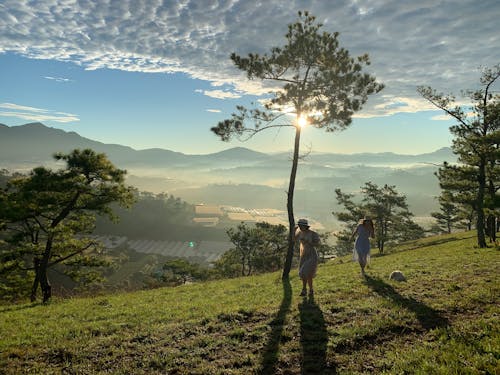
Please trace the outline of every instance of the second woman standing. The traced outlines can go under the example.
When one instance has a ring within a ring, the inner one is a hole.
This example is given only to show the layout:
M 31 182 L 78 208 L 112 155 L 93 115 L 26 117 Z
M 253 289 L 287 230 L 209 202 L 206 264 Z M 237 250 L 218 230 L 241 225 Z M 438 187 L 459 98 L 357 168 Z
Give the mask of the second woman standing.
M 357 237 L 354 246 L 354 259 L 358 261 L 360 265 L 362 275 L 366 274 L 365 273 L 365 268 L 369 261 L 370 257 L 370 237 L 374 239 L 374 226 L 372 221 L 370 217 L 365 217 L 360 220 L 356 228 L 351 236 L 351 241 L 357 234 Z

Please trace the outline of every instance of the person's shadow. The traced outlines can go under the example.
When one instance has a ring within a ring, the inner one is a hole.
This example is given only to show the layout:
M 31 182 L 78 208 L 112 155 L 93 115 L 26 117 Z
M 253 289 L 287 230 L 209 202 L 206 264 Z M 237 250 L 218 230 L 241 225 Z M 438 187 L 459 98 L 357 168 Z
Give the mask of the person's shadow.
M 280 307 L 275 317 L 270 324 L 271 328 L 271 332 L 263 352 L 261 369 L 259 373 L 263 375 L 271 374 L 275 374 L 278 357 L 279 347 L 285 322 L 286 316 L 290 310 L 292 295 L 292 288 L 289 279 L 286 278 L 282 280 L 283 286 L 283 298 L 281 302 Z
M 395 303 L 415 313 L 416 316 L 422 327 L 427 330 L 439 327 L 444 327 L 449 325 L 448 320 L 444 317 L 438 311 L 411 297 L 405 297 L 398 293 L 391 285 L 386 283 L 382 280 L 365 274 L 365 277 L 367 284 L 371 289 L 382 297 L 390 299 Z
M 328 366 L 326 357 L 327 353 L 328 334 L 323 314 L 320 308 L 315 302 L 313 295 L 308 298 L 304 298 L 299 305 L 301 327 L 300 340 L 302 353 L 301 374 L 332 374 L 336 373 L 336 369 Z

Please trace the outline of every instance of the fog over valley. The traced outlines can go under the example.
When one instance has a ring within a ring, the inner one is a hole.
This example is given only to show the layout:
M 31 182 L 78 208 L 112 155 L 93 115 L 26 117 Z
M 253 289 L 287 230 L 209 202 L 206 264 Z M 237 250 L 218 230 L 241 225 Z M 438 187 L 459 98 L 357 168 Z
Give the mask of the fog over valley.
M 198 204 L 232 206 L 247 209 L 261 209 L 268 208 L 286 211 L 286 195 L 291 163 L 291 153 L 266 154 L 239 147 L 204 155 L 185 154 L 161 149 L 135 150 L 126 146 L 98 142 L 82 137 L 75 133 L 47 127 L 39 123 L 33 123 L 14 127 L 0 125 L 0 167 L 13 171 L 26 171 L 38 165 L 58 167 L 51 156 L 54 152 L 68 152 L 75 148 L 88 148 L 105 153 L 116 166 L 128 171 L 127 182 L 142 191 L 172 195 L 194 205 Z M 300 161 L 297 175 L 295 197 L 295 215 L 308 217 L 319 222 L 327 229 L 336 229 L 337 224 L 331 212 L 336 209 L 334 190 L 338 188 L 347 193 L 356 193 L 366 182 L 370 181 L 380 186 L 393 184 L 399 192 L 406 195 L 411 211 L 418 217 L 428 217 L 432 210 L 436 210 L 438 205 L 435 198 L 439 193 L 439 185 L 434 173 L 443 161 L 454 162 L 456 158 L 449 148 L 443 148 L 431 153 L 416 155 L 402 155 L 391 153 L 371 153 L 351 154 L 319 153 L 309 150 Z

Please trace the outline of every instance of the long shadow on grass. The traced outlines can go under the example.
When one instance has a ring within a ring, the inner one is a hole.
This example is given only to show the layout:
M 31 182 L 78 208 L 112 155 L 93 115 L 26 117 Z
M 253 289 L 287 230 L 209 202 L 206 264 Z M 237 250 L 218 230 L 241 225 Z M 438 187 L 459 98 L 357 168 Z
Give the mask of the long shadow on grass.
M 308 299 L 304 298 L 302 302 L 299 306 L 301 326 L 301 339 L 300 339 L 302 351 L 301 374 L 332 374 L 336 373 L 336 368 L 328 367 L 326 357 L 327 350 L 328 336 L 326 325 L 323 314 L 319 306 L 315 303 L 314 299 L 311 295 Z
M 368 286 L 378 294 L 383 297 L 391 300 L 395 303 L 415 313 L 418 320 L 423 328 L 427 330 L 435 328 L 448 326 L 449 322 L 445 317 L 441 316 L 438 311 L 410 297 L 405 297 L 400 294 L 390 285 L 386 283 L 381 279 L 366 275 L 366 281 Z
M 20 305 L 13 305 L 2 307 L 0 307 L 0 313 L 13 311 L 17 311 L 34 308 L 34 307 L 42 305 L 42 304 L 38 302 L 33 302 L 35 303 Z
M 266 344 L 263 352 L 262 363 L 260 374 L 264 375 L 276 373 L 276 367 L 278 358 L 279 346 L 282 337 L 283 329 L 285 322 L 286 316 L 290 310 L 292 294 L 292 288 L 289 279 L 287 278 L 282 280 L 283 286 L 283 297 L 277 314 L 270 324 L 271 328 L 271 332 L 267 344 Z

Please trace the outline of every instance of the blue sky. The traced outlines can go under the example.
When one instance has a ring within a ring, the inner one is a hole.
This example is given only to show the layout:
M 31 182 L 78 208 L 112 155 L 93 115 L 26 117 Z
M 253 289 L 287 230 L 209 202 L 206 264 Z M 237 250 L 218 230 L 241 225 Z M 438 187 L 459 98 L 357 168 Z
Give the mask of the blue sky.
M 429 85 L 439 91 L 456 93 L 459 100 L 461 89 L 477 89 L 481 66 L 491 66 L 500 63 L 499 2 L 495 0 L 478 2 L 465 0 L 442 1 L 360 0 L 303 1 L 205 0 L 159 1 L 147 0 L 42 0 L 38 1 L 0 0 L 0 123 L 13 126 L 36 121 L 106 143 L 118 143 L 141 149 L 158 147 L 193 154 L 202 154 L 239 146 L 265 152 L 290 150 L 294 141 L 290 129 L 263 132 L 247 142 L 223 143 L 210 132 L 210 127 L 231 114 L 235 107 L 262 98 L 265 89 L 258 82 L 250 81 L 231 64 L 229 53 L 267 52 L 271 47 L 282 45 L 288 24 L 295 21 L 298 10 L 308 10 L 324 24 L 324 31 L 340 31 L 340 43 L 354 56 L 368 52 L 372 62 L 368 71 L 387 87 L 370 100 L 356 117 L 350 128 L 340 133 L 326 133 L 316 129 L 304 129 L 302 147 L 317 152 L 393 152 L 409 154 L 428 152 L 450 145 L 452 139 L 448 129 L 452 122 L 417 95 L 417 85 Z

